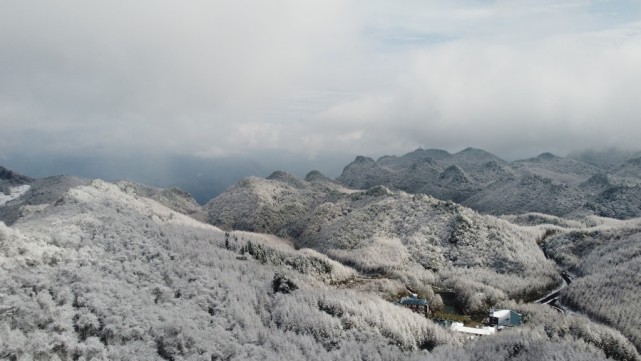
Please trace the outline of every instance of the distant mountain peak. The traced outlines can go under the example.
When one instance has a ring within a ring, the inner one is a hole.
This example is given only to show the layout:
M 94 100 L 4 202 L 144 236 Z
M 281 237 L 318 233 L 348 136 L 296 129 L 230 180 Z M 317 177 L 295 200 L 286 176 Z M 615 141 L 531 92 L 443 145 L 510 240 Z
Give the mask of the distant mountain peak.
M 491 155 L 491 153 L 481 149 L 472 147 L 468 147 L 455 154 L 471 154 L 484 155 L 488 154 Z
M 312 170 L 306 175 L 304 180 L 308 182 L 332 182 L 332 180 L 327 177 L 319 171 L 317 170 Z
M 7 181 L 13 184 L 23 184 L 32 182 L 34 179 L 15 172 L 4 167 L 0 165 L 0 181 Z
M 453 155 L 458 158 L 471 159 L 490 159 L 503 160 L 497 156 L 491 153 L 481 149 L 469 147 Z
M 287 172 L 279 170 L 277 170 L 273 172 L 267 177 L 267 179 L 276 180 L 287 179 L 296 177 Z
M 371 157 L 361 156 L 360 155 L 356 157 L 353 163 L 360 164 L 375 163 L 374 159 L 370 158 Z
M 395 155 L 385 155 L 380 157 L 379 157 L 377 161 L 375 162 L 380 162 L 386 160 L 393 160 L 399 158 Z
M 535 159 L 542 160 L 548 160 L 559 159 L 561 158 L 549 152 L 544 152 L 537 156 Z
M 437 155 L 447 156 L 451 156 L 451 155 L 448 151 L 440 149 L 433 148 L 425 149 L 421 147 L 420 147 L 409 153 L 407 154 L 422 154 L 420 155 L 426 154 L 430 156 Z
M 279 181 L 295 187 L 303 187 L 303 183 L 300 179 L 293 175 L 284 171 L 276 170 L 278 171 L 275 171 L 269 176 L 265 179 Z
M 400 157 L 392 156 L 388 156 L 382 157 L 378 160 L 384 159 L 388 160 L 399 159 L 412 160 L 416 159 L 431 158 L 434 160 L 440 160 L 448 158 L 452 156 L 449 152 L 439 149 L 424 149 L 420 147 L 408 153 L 407 153 Z
M 467 147 L 459 152 L 459 153 L 463 153 L 480 152 L 485 153 L 485 151 L 477 148 L 472 147 Z

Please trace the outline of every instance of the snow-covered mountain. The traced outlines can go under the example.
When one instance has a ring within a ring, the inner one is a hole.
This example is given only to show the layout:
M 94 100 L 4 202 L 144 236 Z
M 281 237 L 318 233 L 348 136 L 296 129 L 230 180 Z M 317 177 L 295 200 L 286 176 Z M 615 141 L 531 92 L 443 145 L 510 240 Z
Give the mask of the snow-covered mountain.
M 588 225 L 577 220 L 529 227 L 481 214 L 454 203 L 379 187 L 357 192 L 334 183 L 315 171 L 302 180 L 279 171 L 266 179 L 248 178 L 209 203 L 202 213 L 186 193 L 176 189 L 163 190 L 127 182 L 113 183 L 75 179 L 75 185 L 66 177 L 32 180 L 30 189 L 1 207 L 20 207 L 10 226 L 0 222 L 0 359 L 77 360 L 103 359 L 114 360 L 512 360 L 562 359 L 567 360 L 641 360 L 633 344 L 616 329 L 596 323 L 578 313 L 562 315 L 549 306 L 526 302 L 538 292 L 554 286 L 559 280 L 555 265 L 546 259 L 536 242 L 549 241 L 552 230 L 561 235 L 573 232 L 568 226 L 588 229 Z M 431 300 L 430 307 L 439 308 L 438 289 L 450 291 L 469 312 L 488 306 L 508 307 L 524 314 L 524 325 L 477 341 L 469 339 L 395 303 L 408 286 Z M 225 230 L 197 220 L 203 216 Z
M 24 176 L 0 166 L 0 206 L 3 206 L 10 202 L 11 202 L 25 194 L 30 189 L 30 183 L 34 181 L 32 178 Z
M 564 216 L 576 214 L 592 214 L 623 219 L 641 216 L 641 195 L 636 187 L 641 183 L 641 158 L 633 158 L 616 165 L 604 162 L 591 164 L 581 161 L 579 157 L 560 157 L 547 152 L 533 158 L 511 162 L 507 162 L 492 154 L 478 149 L 468 148 L 455 154 L 440 150 L 420 148 L 403 156 L 384 156 L 377 160 L 360 156 L 346 167 L 337 182 L 351 188 L 364 189 L 379 185 L 416 194 L 427 194 L 443 200 L 451 200 L 482 212 L 496 215 L 535 212 Z M 604 174 L 609 180 L 599 188 L 590 179 Z M 621 207 L 615 206 L 623 200 L 625 205 Z M 593 154 L 593 158 L 602 159 Z
M 34 179 L 29 178 L 29 182 L 24 184 L 22 188 L 23 192 L 0 208 L 0 221 L 10 225 L 22 216 L 38 211 L 47 205 L 57 200 L 70 189 L 77 186 L 87 184 L 88 180 L 72 176 L 53 176 L 44 178 Z
M 0 286 L 0 358 L 113 359 L 308 359 L 337 359 L 345 355 L 378 354 L 401 360 L 408 351 L 444 344 L 460 344 L 459 338 L 422 317 L 375 296 L 329 286 L 352 276 L 355 272 L 312 250 L 296 250 L 285 241 L 263 235 L 240 232 L 225 232 L 176 212 L 138 193 L 136 187 L 125 183 L 116 184 L 94 181 L 74 188 L 39 212 L 21 218 L 11 228 L 0 224 L 0 263 L 3 269 Z M 257 251 L 241 256 L 241 249 L 249 245 Z M 276 287 L 275 280 L 289 284 L 290 288 Z
M 266 179 L 247 178 L 205 206 L 210 222 L 225 228 L 238 228 L 277 234 L 290 238 L 295 246 L 312 248 L 366 275 L 389 278 L 418 289 L 426 283 L 449 288 L 457 294 L 460 303 L 469 312 L 488 308 L 493 304 L 532 297 L 534 288 L 540 290 L 556 286 L 555 277 L 559 272 L 539 251 L 537 243 L 543 243 L 554 258 L 563 257 L 553 251 L 558 241 L 574 237 L 573 233 L 592 234 L 598 230 L 606 230 L 612 235 L 641 230 L 639 221 L 617 221 L 590 216 L 573 220 L 542 214 L 527 214 L 506 218 L 516 223 L 509 223 L 450 202 L 438 200 L 426 195 L 414 195 L 380 186 L 361 191 L 341 187 L 324 178 L 318 184 L 299 179 L 280 171 Z M 617 294 L 611 283 L 595 284 L 596 289 L 591 289 L 590 282 L 582 281 L 564 291 L 563 298 L 568 303 L 589 311 L 590 302 L 596 302 L 600 307 L 605 307 L 607 297 L 613 297 L 620 303 L 632 295 L 625 292 Z M 631 312 L 635 315 L 621 322 L 622 316 L 615 313 L 608 323 L 619 329 L 639 348 L 638 336 L 634 325 L 641 312 L 635 303 L 630 310 L 620 307 L 616 312 Z M 535 173 L 520 179 L 526 195 L 529 181 L 535 186 L 559 187 L 559 197 L 569 185 L 559 185 Z M 607 176 L 594 175 L 580 186 L 611 188 Z M 606 351 L 609 357 L 635 359 L 634 347 Z M 576 301 L 577 293 L 597 293 L 606 290 L 608 296 L 602 301 L 598 297 Z M 620 288 L 636 289 L 636 277 L 622 276 Z M 559 262 L 564 269 L 576 272 L 576 265 Z M 438 297 L 427 290 L 423 293 L 435 303 Z M 523 203 L 539 201 L 535 198 L 522 199 Z M 635 263 L 637 251 L 630 251 Z M 371 165 L 376 162 L 360 158 Z M 548 200 L 560 203 L 560 198 Z M 587 312 L 600 318 L 596 312 Z M 620 341 L 626 337 L 616 336 Z
M 0 186 L 4 188 L 12 186 L 18 186 L 31 183 L 34 180 L 31 178 L 15 172 L 4 167 L 0 166 Z
M 448 284 L 463 277 L 484 292 L 485 296 L 496 302 L 500 299 L 537 298 L 531 294 L 553 288 L 560 282 L 554 264 L 546 260 L 536 242 L 545 232 L 543 228 L 520 227 L 490 216 L 484 216 L 462 206 L 423 195 L 413 195 L 379 186 L 363 191 L 353 191 L 329 182 L 306 182 L 280 172 L 266 179 L 248 178 L 210 202 L 205 207 L 210 223 L 225 228 L 269 233 L 290 238 L 296 247 L 311 248 L 326 254 L 365 273 L 394 277 L 417 288 L 436 283 Z M 469 310 L 481 311 L 491 306 L 482 300 L 468 299 L 464 303 Z M 416 281 L 407 278 L 407 274 L 412 274 Z

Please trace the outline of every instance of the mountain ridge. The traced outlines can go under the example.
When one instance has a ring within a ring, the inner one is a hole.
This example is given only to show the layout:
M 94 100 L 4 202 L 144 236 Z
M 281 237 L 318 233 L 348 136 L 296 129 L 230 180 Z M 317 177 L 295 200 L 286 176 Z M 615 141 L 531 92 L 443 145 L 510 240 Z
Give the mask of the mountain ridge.
M 420 193 L 427 194 L 443 200 L 452 200 L 477 210 L 495 215 L 539 212 L 562 216 L 590 213 L 623 219 L 641 216 L 641 196 L 636 193 L 635 185 L 641 183 L 641 158 L 624 159 L 621 164 L 601 167 L 583 162 L 577 157 L 562 157 L 549 153 L 542 153 L 532 158 L 510 162 L 483 150 L 470 147 L 453 154 L 445 151 L 417 149 L 402 156 L 385 156 L 376 161 L 370 158 L 360 156 L 345 167 L 343 173 L 335 179 L 339 184 L 356 189 L 365 189 L 381 185 L 415 194 Z M 602 188 L 594 187 L 594 182 L 589 182 L 590 178 L 603 173 L 608 179 L 607 183 L 601 182 Z M 622 198 L 625 193 L 629 205 L 620 210 L 613 210 L 613 204 Z M 439 157 L 427 156 L 439 153 Z

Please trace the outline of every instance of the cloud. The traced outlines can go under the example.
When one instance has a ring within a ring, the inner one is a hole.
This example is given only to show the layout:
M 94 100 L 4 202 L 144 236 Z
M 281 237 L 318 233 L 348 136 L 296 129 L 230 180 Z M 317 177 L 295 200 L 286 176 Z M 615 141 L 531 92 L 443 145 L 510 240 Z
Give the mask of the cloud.
M 5 5 L 1 16 L 0 56 L 3 60 L 0 76 L 0 117 L 4 130 L 2 138 L 8 139 L 26 133 L 51 135 L 47 147 L 57 151 L 69 144 L 77 144 L 77 148 L 92 151 L 91 144 L 108 148 L 119 145 L 125 148 L 191 152 L 210 147 L 212 142 L 226 143 L 231 135 L 253 137 L 254 133 L 245 131 L 278 98 L 298 91 L 311 78 L 322 76 L 324 59 L 339 54 L 351 46 L 354 23 L 344 17 L 350 13 L 341 1 L 309 1 L 304 4 L 290 0 L 262 1 L 197 1 L 189 2 L 157 1 L 108 1 L 91 3 L 67 0 L 54 3 L 42 1 L 35 5 L 17 1 Z M 24 138 L 23 145 L 36 146 Z M 16 151 L 12 146 L 1 151 Z M 233 140 L 224 145 L 233 148 Z
M 621 37 L 632 29 L 623 28 L 616 32 L 561 36 L 523 43 L 503 43 L 472 41 L 457 41 L 416 51 L 412 54 L 409 68 L 400 75 L 394 87 L 381 93 L 368 94 L 334 106 L 316 116 L 318 125 L 332 125 L 342 119 L 341 127 L 334 127 L 344 132 L 362 131 L 363 149 L 383 149 L 390 152 L 397 152 L 409 143 L 455 149 L 473 145 L 508 155 L 516 153 L 521 157 L 533 151 L 550 150 L 565 153 L 573 149 L 595 146 L 638 147 L 635 134 L 641 134 L 641 123 L 637 120 L 641 107 L 637 99 L 641 70 L 637 65 L 641 60 L 641 37 Z
M 630 1 L 621 6 L 609 1 L 419 1 L 345 0 L 203 1 L 63 1 L 7 2 L 0 17 L 0 153 L 94 154 L 129 153 L 179 154 L 218 157 L 280 150 L 313 156 L 331 153 L 368 154 L 400 153 L 421 145 L 456 150 L 469 146 L 482 147 L 509 158 L 547 150 L 562 153 L 576 148 L 592 146 L 637 146 L 636 134 L 640 134 L 638 89 L 641 79 L 641 43 L 640 8 Z

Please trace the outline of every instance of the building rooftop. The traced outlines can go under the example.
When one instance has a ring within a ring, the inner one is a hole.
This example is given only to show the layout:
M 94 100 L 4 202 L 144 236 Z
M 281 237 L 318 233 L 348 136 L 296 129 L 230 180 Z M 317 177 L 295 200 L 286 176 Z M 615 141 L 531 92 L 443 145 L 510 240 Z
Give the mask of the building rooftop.
M 415 297 L 403 297 L 401 300 L 401 304 L 406 305 L 426 306 L 427 305 L 427 301 L 428 300 Z
M 463 323 L 457 322 L 453 322 L 450 328 L 451 330 L 480 336 L 496 334 L 497 329 L 493 327 L 485 327 L 481 328 L 465 327 Z
M 506 309 L 501 310 L 491 310 L 489 314 L 490 325 L 507 326 L 519 326 L 522 322 L 522 315 L 516 312 Z

